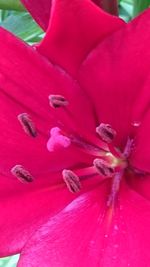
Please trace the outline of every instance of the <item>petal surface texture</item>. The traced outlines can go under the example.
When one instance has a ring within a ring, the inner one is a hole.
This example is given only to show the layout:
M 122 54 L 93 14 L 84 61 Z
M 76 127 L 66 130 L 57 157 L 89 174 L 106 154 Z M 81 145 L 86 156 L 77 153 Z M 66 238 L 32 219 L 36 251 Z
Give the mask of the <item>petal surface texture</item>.
M 34 48 L 26 45 L 11 34 L 1 28 L 0 33 L 1 38 L 0 45 L 0 115 L 0 143 L 1 147 L 0 152 L 0 197 L 1 195 L 0 208 L 1 213 L 0 220 L 1 235 L 0 240 L 0 255 L 3 256 L 10 254 L 19 252 L 28 237 L 44 217 L 56 212 L 65 206 L 74 196 L 68 192 L 62 181 L 61 171 L 65 168 L 70 168 L 78 163 L 85 164 L 89 160 L 89 156 L 78 152 L 75 148 L 71 146 L 67 149 L 63 148 L 58 151 L 50 153 L 47 149 L 46 145 L 48 140 L 51 127 L 64 127 L 66 131 L 78 133 L 79 128 L 86 124 L 86 130 L 90 132 L 95 130 L 95 123 L 94 118 L 90 104 L 86 96 L 75 82 L 62 70 L 54 67 L 44 58 L 36 52 Z M 29 114 L 37 129 L 37 137 L 34 138 L 26 134 L 18 121 L 17 116 L 23 113 Z M 31 184 L 24 184 L 19 181 L 11 173 L 11 169 L 17 164 L 21 165 L 30 172 L 35 179 Z M 49 94 L 55 94 L 64 95 L 69 102 L 67 110 L 56 110 L 50 107 L 48 99 Z M 85 134 L 80 132 L 82 136 Z M 83 105 L 85 113 L 83 111 Z
M 45 32 L 48 26 L 50 16 L 50 12 L 52 3 L 52 0 L 21 0 L 21 1 L 25 6 L 31 14 L 32 16 L 41 27 Z
M 79 80 L 81 85 L 88 93 L 95 109 L 99 123 L 109 123 L 117 132 L 116 145 L 120 147 L 126 142 L 128 136 L 133 134 L 134 130 L 132 126 L 139 118 L 143 119 L 143 113 L 148 104 L 149 98 L 148 88 L 146 93 L 146 89 L 144 87 L 149 75 L 150 61 L 150 52 L 147 45 L 150 41 L 149 37 L 150 21 L 150 8 L 147 11 L 116 32 L 109 36 L 101 43 L 91 52 L 83 63 L 79 72 Z
M 48 26 L 51 12 L 52 5 L 54 1 L 50 0 L 21 0 L 21 1 L 25 6 L 31 14 L 32 16 L 38 24 L 42 27 L 45 32 Z M 114 8 L 112 9 L 109 4 L 109 0 L 93 0 L 93 1 L 97 6 L 101 6 L 106 10 L 111 12 L 109 13 L 115 14 L 116 12 L 116 10 Z M 67 10 L 66 11 L 67 13 Z
M 109 188 L 108 181 L 99 186 L 98 188 L 81 196 L 75 200 L 60 213 L 55 217 L 43 225 L 35 234 L 26 245 L 23 250 L 17 267 L 34 267 L 42 265 L 44 267 L 55 267 L 59 266 L 64 267 L 66 266 L 71 267 L 86 267 L 90 266 L 97 267 L 114 267 L 118 266 L 123 267 L 131 266 L 134 267 L 143 266 L 148 267 L 150 258 L 149 251 L 149 247 L 150 237 L 149 233 L 150 213 L 150 203 L 131 190 L 124 184 L 121 189 L 118 202 L 114 211 L 106 210 L 106 202 Z
M 39 47 L 37 47 L 38 51 L 54 62 L 56 64 L 58 64 L 64 68 L 70 73 L 74 76 L 81 62 L 90 50 L 107 36 L 120 28 L 125 24 L 122 20 L 103 11 L 93 3 L 88 0 L 76 0 L 72 1 L 68 0 L 54 0 L 52 6 L 51 15 L 48 29 L 46 35 L 44 39 L 41 43 Z

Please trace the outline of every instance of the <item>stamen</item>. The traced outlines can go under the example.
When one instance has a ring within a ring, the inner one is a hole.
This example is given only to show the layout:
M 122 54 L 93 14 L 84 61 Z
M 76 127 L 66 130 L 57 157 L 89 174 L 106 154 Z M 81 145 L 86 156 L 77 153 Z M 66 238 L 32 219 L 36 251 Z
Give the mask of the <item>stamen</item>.
M 113 181 L 111 190 L 111 194 L 110 194 L 107 202 L 107 206 L 110 207 L 112 205 L 114 205 L 115 200 L 120 187 L 120 183 L 124 172 L 123 168 L 121 171 L 115 174 Z
M 112 125 L 101 123 L 97 128 L 96 126 L 96 131 L 102 139 L 104 141 L 108 143 L 111 143 L 114 139 L 116 135 L 116 131 L 110 126 Z
M 125 170 L 127 166 L 128 165 L 124 164 L 123 168 L 118 172 L 116 172 L 116 174 L 114 176 L 112 184 L 111 192 L 108 199 L 107 203 L 107 207 L 108 205 L 109 207 L 114 205 L 116 197 L 118 193 L 120 186 L 121 181 L 124 174 Z M 133 143 L 133 140 L 129 138 L 128 137 L 127 142 L 125 148 L 123 152 L 123 155 L 126 160 L 127 163 L 127 160 L 131 152 L 132 147 Z M 125 163 L 125 161 L 123 162 Z
M 26 133 L 30 136 L 32 137 L 36 137 L 37 135 L 37 131 L 35 126 L 29 115 L 27 113 L 23 113 L 18 115 L 18 119 L 20 123 L 23 128 L 23 129 L 25 132 Z
M 57 149 L 61 147 L 62 147 L 66 148 L 70 146 L 71 142 L 70 138 L 66 136 L 61 133 L 61 129 L 58 127 L 53 127 L 50 131 L 50 137 L 47 143 L 47 147 L 48 151 L 52 152 Z
M 95 159 L 93 162 L 93 164 L 96 169 L 100 175 L 104 176 L 105 177 L 111 177 L 113 176 L 115 171 L 113 167 L 112 166 L 111 167 L 109 163 L 102 159 Z
M 74 193 L 79 192 L 81 188 L 81 184 L 79 178 L 75 173 L 70 170 L 66 170 L 65 168 L 62 173 L 64 182 L 65 182 L 70 192 Z
M 11 169 L 11 173 L 19 180 L 24 183 L 28 183 L 33 181 L 34 179 L 34 177 L 28 172 L 30 171 L 28 171 L 21 165 L 16 165 Z
M 67 106 L 69 104 L 67 100 L 61 95 L 49 95 L 49 103 L 51 107 L 55 108 L 64 107 L 62 106 Z

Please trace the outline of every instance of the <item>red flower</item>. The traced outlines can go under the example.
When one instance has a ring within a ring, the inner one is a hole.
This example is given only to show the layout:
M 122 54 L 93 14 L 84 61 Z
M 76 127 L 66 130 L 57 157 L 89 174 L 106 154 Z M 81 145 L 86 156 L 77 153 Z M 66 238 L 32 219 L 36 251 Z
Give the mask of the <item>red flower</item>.
M 54 0 L 50 20 L 45 38 L 35 49 L 26 45 L 4 30 L 0 28 L 1 40 L 0 46 L 1 50 L 0 72 L 1 96 L 1 134 L 0 138 L 1 148 L 0 158 L 1 174 L 1 217 L 0 221 L 1 233 L 0 251 L 2 256 L 22 251 L 18 266 L 22 267 L 75 266 L 127 267 L 148 266 L 150 261 L 149 250 L 150 238 L 149 231 L 150 217 L 149 190 L 150 186 L 149 177 L 150 168 L 149 123 L 149 47 L 150 11 L 148 10 L 142 15 L 127 25 L 117 18 L 106 14 L 88 0 L 81 1 L 77 0 Z M 71 191 L 80 193 L 71 194 L 65 186 L 64 180 Z M 49 139 L 49 130 L 52 137 Z

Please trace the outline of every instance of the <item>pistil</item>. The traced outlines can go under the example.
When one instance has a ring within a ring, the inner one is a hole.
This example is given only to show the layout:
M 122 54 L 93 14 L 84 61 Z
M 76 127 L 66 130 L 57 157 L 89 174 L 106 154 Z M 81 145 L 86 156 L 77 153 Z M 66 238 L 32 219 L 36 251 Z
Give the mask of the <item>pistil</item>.
M 109 207 L 114 205 L 116 199 L 120 186 L 121 181 L 124 174 L 125 170 L 127 166 L 127 163 L 118 173 L 117 171 L 116 174 L 114 176 L 112 184 L 111 192 L 108 199 L 107 203 L 107 207 L 108 205 Z M 129 138 L 128 137 L 127 143 L 124 150 L 123 155 L 124 158 L 126 162 L 126 164 L 129 156 L 130 155 L 133 144 L 133 140 L 132 140 Z

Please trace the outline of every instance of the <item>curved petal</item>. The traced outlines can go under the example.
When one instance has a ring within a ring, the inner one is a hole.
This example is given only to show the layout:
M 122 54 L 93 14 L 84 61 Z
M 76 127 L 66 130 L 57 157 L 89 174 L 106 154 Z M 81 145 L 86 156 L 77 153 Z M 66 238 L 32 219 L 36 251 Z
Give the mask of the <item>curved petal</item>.
M 45 32 L 48 27 L 50 16 L 51 9 L 52 5 L 52 0 L 21 0 L 21 1 L 25 6 L 31 14 L 35 20 L 41 27 Z M 116 9 L 110 7 L 110 0 L 93 0 L 94 3 L 99 6 L 103 6 L 103 8 L 113 14 L 116 14 Z
M 1 185 L 0 195 L 1 193 L 0 210 L 1 214 L 0 221 L 1 234 L 0 239 L 0 257 L 2 257 L 14 254 L 20 253 L 25 244 L 29 239 L 30 237 L 49 217 L 54 215 L 66 206 L 70 202 L 81 194 L 98 185 L 102 181 L 98 175 L 94 180 L 89 179 L 81 182 L 82 188 L 80 192 L 75 194 L 70 193 L 66 186 L 63 182 L 61 177 L 61 173 L 47 173 L 40 177 L 43 179 L 37 179 L 34 183 L 30 184 L 22 184 L 17 181 L 10 181 L 10 177 L 0 176 L 1 180 L 0 187 Z
M 41 27 L 45 32 L 48 26 L 50 15 L 51 8 L 52 2 L 52 0 L 21 0 L 21 1 L 25 6 L 31 14 L 35 20 Z
M 118 266 L 123 267 L 131 266 L 133 267 L 148 266 L 150 258 L 149 252 L 150 244 L 149 226 L 150 220 L 150 203 L 131 190 L 124 184 L 122 187 L 119 197 L 119 202 L 113 214 L 111 210 L 106 210 L 106 202 L 109 186 L 109 182 L 106 182 L 98 188 L 79 197 L 74 201 L 55 217 L 45 223 L 32 237 L 28 242 L 22 251 L 18 266 L 19 267 L 35 267 L 41 265 L 44 267 L 50 266 L 55 267 L 60 266 L 77 267 L 75 266 L 84 267 L 92 266 L 95 267 L 99 266 L 104 267 L 114 267 Z
M 84 1 L 77 0 L 69 1 L 71 0 L 58 1 L 60 0 L 55 0 L 52 7 L 51 16 L 48 29 L 45 37 L 39 46 L 37 46 L 37 50 L 55 63 L 58 64 L 64 68 L 70 73 L 75 74 L 81 62 L 87 54 L 96 44 L 104 39 L 104 38 L 124 25 L 124 22 L 120 19 L 116 17 L 112 16 L 108 14 L 103 11 L 89 0 L 82 0 Z
M 3 256 L 12 253 L 17 253 L 23 245 L 26 239 L 31 233 L 36 224 L 46 216 L 62 208 L 73 197 L 65 190 L 60 190 L 62 183 L 62 179 L 60 172 L 64 169 L 89 163 L 89 156 L 80 152 L 74 147 L 71 146 L 67 149 L 63 148 L 57 151 L 51 153 L 47 150 L 46 146 L 49 136 L 49 131 L 51 127 L 61 125 L 66 131 L 74 131 L 78 122 L 78 129 L 86 123 L 86 132 L 95 131 L 95 125 L 94 118 L 91 107 L 87 98 L 78 86 L 63 70 L 54 68 L 49 62 L 31 47 L 27 46 L 21 41 L 0 27 L 0 122 L 0 198 L 0 226 L 1 230 L 0 255 Z M 11 173 L 11 168 L 18 164 L 24 166 L 35 178 L 33 182 L 29 184 L 21 184 Z M 18 121 L 17 116 L 23 113 L 29 114 L 33 122 L 36 126 L 38 134 L 35 138 L 26 134 Z M 67 109 L 60 109 L 56 111 L 49 107 L 48 98 L 49 94 L 59 94 L 64 95 L 69 102 Z
M 149 45 L 150 41 L 149 37 L 150 23 L 150 10 L 148 10 L 118 31 L 109 36 L 92 51 L 82 65 L 79 72 L 79 80 L 81 85 L 89 95 L 89 96 L 93 102 L 99 122 L 108 123 L 117 131 L 116 145 L 121 146 L 125 144 L 127 136 L 132 132 L 131 125 L 137 118 L 137 113 L 141 112 L 139 106 L 139 101 L 137 101 L 142 94 L 145 83 L 149 74 L 150 64 L 150 59 Z M 147 103 L 141 100 L 142 106 L 142 110 Z

